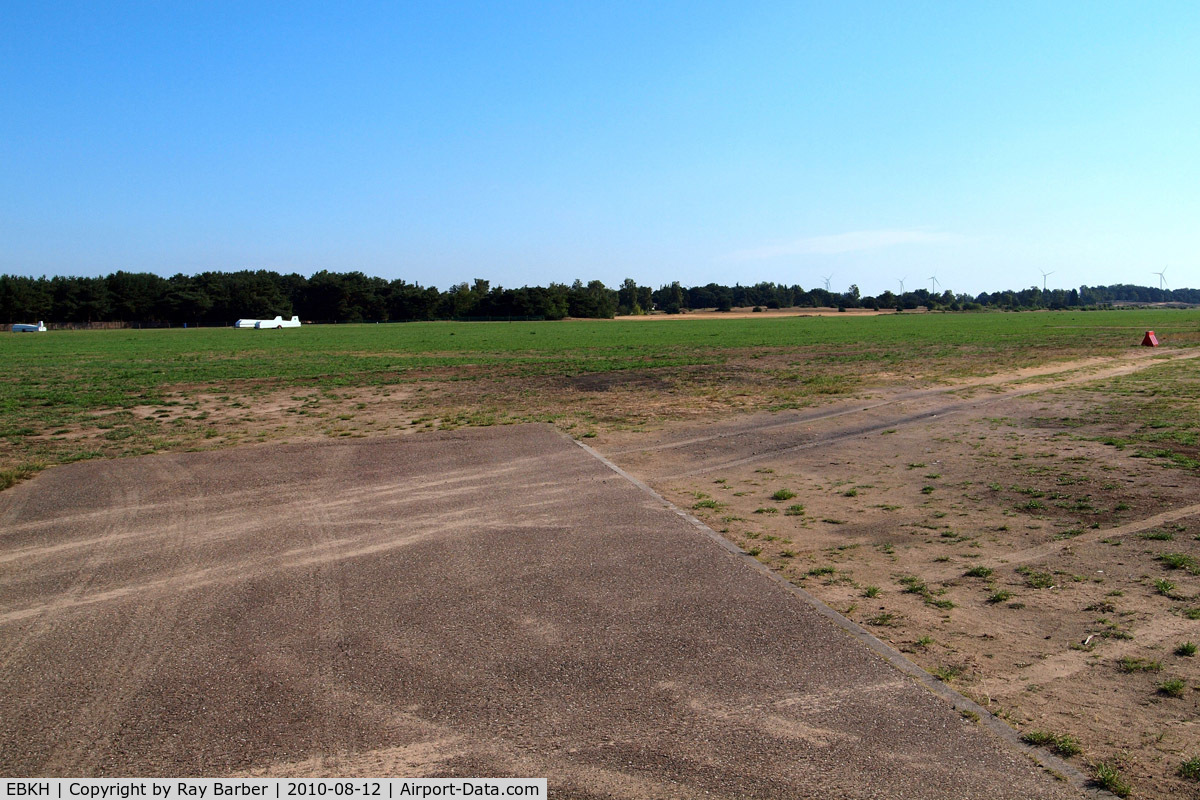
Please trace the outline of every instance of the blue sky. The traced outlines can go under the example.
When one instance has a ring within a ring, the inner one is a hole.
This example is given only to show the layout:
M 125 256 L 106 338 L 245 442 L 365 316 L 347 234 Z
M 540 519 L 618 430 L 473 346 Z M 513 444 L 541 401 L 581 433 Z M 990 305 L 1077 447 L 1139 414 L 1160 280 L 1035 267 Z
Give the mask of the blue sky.
M 1155 285 L 1164 266 L 1169 286 L 1196 286 L 1200 231 L 1200 6 L 1195 3 L 892 3 L 507 2 L 285 3 L 223 2 L 65 3 L 0 2 L 0 273 L 94 275 L 121 269 L 161 273 L 264 268 L 282 271 L 353 270 L 443 287 L 481 277 L 504 286 L 632 277 L 641 284 L 774 281 L 842 290 L 854 282 L 866 293 L 926 286 L 935 274 L 944 288 L 970 293 L 1042 284 L 1065 287 L 1122 282 Z

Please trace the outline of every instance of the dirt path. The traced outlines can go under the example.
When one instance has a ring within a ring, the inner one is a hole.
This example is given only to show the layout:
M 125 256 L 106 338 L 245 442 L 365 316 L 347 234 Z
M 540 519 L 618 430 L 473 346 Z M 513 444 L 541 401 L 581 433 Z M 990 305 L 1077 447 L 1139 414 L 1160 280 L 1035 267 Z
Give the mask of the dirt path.
M 83 463 L 57 468 L 0 495 L 0 654 L 0 773 L 7 775 L 531 775 L 548 777 L 556 798 L 794 797 L 1067 798 L 1078 794 L 869 651 L 824 617 L 548 427 L 515 426 L 451 434 L 256 448 Z
M 662 477 L 684 477 L 749 463 L 761 458 L 876 432 L 892 427 L 927 421 L 930 417 L 982 411 L 989 405 L 1034 394 L 1131 374 L 1167 362 L 1200 358 L 1200 352 L 1185 352 L 1153 357 L 1141 350 L 1115 359 L 1090 359 L 999 374 L 942 387 L 890 394 L 806 413 L 786 414 L 762 414 L 724 424 L 706 426 L 718 430 L 700 435 L 688 435 L 689 428 L 667 431 L 664 442 L 637 436 L 637 444 L 627 444 L 618 438 L 613 446 L 604 449 L 607 454 L 617 458 L 635 453 L 687 449 L 690 454 L 751 449 L 753 454 Z M 789 430 L 843 417 L 857 417 L 863 420 L 798 443 L 790 441 L 797 435 Z M 761 451 L 734 443 L 716 449 L 703 447 L 737 437 L 762 439 L 766 433 L 779 440 Z M 990 389 L 986 396 L 976 396 L 979 389 Z M 692 459 L 680 455 L 678 460 L 689 463 Z

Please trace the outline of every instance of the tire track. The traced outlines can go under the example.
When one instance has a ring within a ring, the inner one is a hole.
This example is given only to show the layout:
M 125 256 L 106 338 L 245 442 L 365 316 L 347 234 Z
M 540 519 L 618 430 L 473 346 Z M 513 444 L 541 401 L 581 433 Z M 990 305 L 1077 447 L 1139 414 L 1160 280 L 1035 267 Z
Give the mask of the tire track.
M 843 428 L 823 434 L 816 434 L 811 439 L 794 445 L 771 448 L 740 458 L 698 466 L 692 469 L 656 476 L 662 480 L 685 478 L 740 466 L 810 448 L 834 443 L 943 416 L 957 415 L 966 412 L 979 410 L 996 403 L 1054 390 L 1132 374 L 1148 367 L 1166 363 L 1162 358 L 1147 362 L 1143 356 L 1137 363 L 1127 364 L 1053 381 L 996 392 L 986 397 L 950 402 L 953 393 L 970 387 L 959 386 L 947 389 L 929 390 L 918 399 L 942 399 L 919 412 L 906 415 L 885 417 L 875 422 Z M 651 452 L 755 435 L 827 419 L 866 413 L 873 410 L 913 401 L 913 392 L 868 406 L 827 412 L 801 419 L 750 427 L 740 430 L 693 438 L 686 441 L 615 451 L 613 455 Z M 1200 358 L 1200 352 L 1187 352 L 1172 356 L 1171 361 Z
M 1099 542 L 1103 539 L 1126 537 L 1182 519 L 1200 515 L 1200 504 L 1191 504 L 1163 512 L 1147 518 L 1116 527 L 1090 531 L 1070 538 L 1053 541 L 1022 550 L 1008 552 L 1001 557 L 978 559 L 977 564 L 994 568 L 1026 563 L 1057 555 L 1069 550 L 1074 546 Z M 943 569 L 935 572 L 931 571 L 932 580 L 945 581 L 961 575 L 961 568 L 953 571 Z
M 95 688 L 87 702 L 77 704 L 68 726 L 58 736 L 60 742 L 41 769 L 48 774 L 86 773 L 96 774 L 98 767 L 108 761 L 124 721 L 138 696 L 170 654 L 172 633 L 185 614 L 204 614 L 214 601 L 195 597 L 188 598 L 166 586 L 131 607 L 132 612 L 120 636 L 113 637 L 110 649 L 96 660 L 90 668 Z M 199 502 L 193 498 L 179 503 L 172 515 L 174 535 L 154 542 L 154 558 L 166 568 L 177 570 L 187 557 L 183 539 Z M 169 471 L 175 485 L 190 482 L 195 475 L 185 464 L 175 463 Z M 186 499 L 190 495 L 185 491 L 177 493 Z M 58 614 L 67 617 L 64 607 Z
M 312 721 L 319 730 L 315 738 L 319 751 L 316 756 L 329 774 L 338 774 L 339 741 L 337 721 L 344 702 L 339 664 L 345 650 L 342 581 L 344 577 L 343 560 L 323 559 L 313 565 L 306 579 L 312 583 L 315 614 L 316 642 L 312 691 L 314 704 L 319 710 L 319 718 Z M 337 540 L 332 531 L 336 524 L 331 516 L 331 502 L 333 498 L 317 495 L 308 497 L 300 507 L 297 522 L 306 532 L 314 553 L 326 550 Z M 353 469 L 348 448 L 326 452 L 326 470 L 335 473 Z M 362 503 L 364 498 L 354 498 L 354 504 Z
M 104 528 L 102 535 L 94 537 L 94 543 L 73 573 L 67 585 L 58 593 L 55 603 L 40 606 L 32 621 L 26 624 L 20 632 L 10 632 L 0 646 L 0 674 L 6 673 L 14 662 L 22 658 L 39 640 L 52 634 L 62 622 L 60 610 L 77 602 L 87 594 L 89 589 L 97 580 L 99 569 L 110 560 L 109 555 L 122 536 L 121 531 L 132 522 L 134 515 L 131 509 L 136 506 L 138 491 L 137 486 L 126 483 L 107 483 L 104 487 L 108 495 L 102 502 L 111 510 L 103 516 Z M 0 604 L 0 620 L 9 609 Z M 0 580 L 6 577 L 0 573 Z

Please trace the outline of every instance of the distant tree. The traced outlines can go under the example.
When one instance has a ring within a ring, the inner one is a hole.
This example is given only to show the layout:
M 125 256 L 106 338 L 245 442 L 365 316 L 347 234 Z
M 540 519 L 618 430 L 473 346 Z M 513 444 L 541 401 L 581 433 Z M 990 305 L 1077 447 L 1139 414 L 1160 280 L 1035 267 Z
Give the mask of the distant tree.
M 580 280 L 576 280 L 572 285 L 568 293 L 568 312 L 571 317 L 592 318 L 612 318 L 616 314 L 618 302 L 618 293 L 609 289 L 599 280 L 592 280 L 585 287 Z
M 641 304 L 641 292 L 635 281 L 630 278 L 626 278 L 618 290 L 618 314 L 625 315 L 639 315 L 645 313 L 649 309 Z
M 661 287 L 653 293 L 653 299 L 659 308 L 669 314 L 678 314 L 687 307 L 687 297 L 679 282 L 675 281 L 668 285 Z

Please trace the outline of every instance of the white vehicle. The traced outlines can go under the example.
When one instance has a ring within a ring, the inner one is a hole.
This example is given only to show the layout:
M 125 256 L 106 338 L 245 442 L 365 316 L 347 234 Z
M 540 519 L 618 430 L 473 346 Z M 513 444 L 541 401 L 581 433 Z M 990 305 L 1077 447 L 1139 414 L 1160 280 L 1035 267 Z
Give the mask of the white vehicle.
M 32 324 L 13 324 L 10 329 L 14 332 L 46 332 L 47 329 L 43 321 L 39 321 L 36 325 Z
M 235 328 L 271 329 L 288 328 L 297 328 L 302 325 L 298 316 L 292 316 L 290 320 L 285 320 L 280 316 L 276 316 L 273 320 L 251 319 L 239 319 L 234 324 Z

